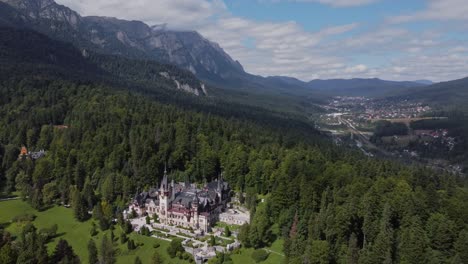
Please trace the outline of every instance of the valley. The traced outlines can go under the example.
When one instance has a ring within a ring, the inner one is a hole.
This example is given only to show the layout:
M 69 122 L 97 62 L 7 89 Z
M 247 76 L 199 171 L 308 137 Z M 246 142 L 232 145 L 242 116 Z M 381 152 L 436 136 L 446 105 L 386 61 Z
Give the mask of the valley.
M 172 264 L 179 263 L 238 264 L 360 264 L 389 263 L 468 264 L 468 253 L 468 80 L 465 76 L 468 59 L 464 41 L 455 30 L 446 35 L 429 25 L 423 35 L 420 26 L 406 27 L 414 18 L 390 16 L 404 13 L 407 7 L 404 1 L 387 8 L 385 1 L 261 1 L 151 0 L 133 1 L 0 0 L 0 264 Z M 428 18 L 440 12 L 432 12 L 414 19 Z
M 399 160 L 403 162 L 412 161 L 435 169 L 444 170 L 456 174 L 461 174 L 465 172 L 464 164 L 454 162 L 450 157 L 451 152 L 460 147 L 458 144 L 465 139 L 463 135 L 455 135 L 455 128 L 447 128 L 446 124 L 450 119 L 446 116 L 437 116 L 433 108 L 429 105 L 420 101 L 411 101 L 407 100 L 399 101 L 392 99 L 379 99 L 363 97 L 335 97 L 327 104 L 322 106 L 327 112 L 318 118 L 316 126 L 323 131 L 331 135 L 336 143 L 354 146 L 361 150 L 367 156 L 377 156 Z M 428 127 L 423 124 L 436 123 Z

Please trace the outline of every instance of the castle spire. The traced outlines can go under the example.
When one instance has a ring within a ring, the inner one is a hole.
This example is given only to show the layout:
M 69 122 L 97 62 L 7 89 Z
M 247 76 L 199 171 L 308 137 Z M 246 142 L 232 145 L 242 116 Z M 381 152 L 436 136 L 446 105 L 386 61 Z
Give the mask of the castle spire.
M 192 204 L 193 207 L 198 207 L 199 202 L 198 191 L 199 190 L 195 190 L 195 196 L 193 197 Z
M 167 190 L 168 186 L 168 181 L 167 174 L 166 163 L 165 166 L 163 178 L 161 182 L 161 191 L 163 191 L 163 192 Z
M 218 191 L 221 191 L 224 184 L 223 183 L 223 172 L 221 172 L 218 177 L 217 184 Z

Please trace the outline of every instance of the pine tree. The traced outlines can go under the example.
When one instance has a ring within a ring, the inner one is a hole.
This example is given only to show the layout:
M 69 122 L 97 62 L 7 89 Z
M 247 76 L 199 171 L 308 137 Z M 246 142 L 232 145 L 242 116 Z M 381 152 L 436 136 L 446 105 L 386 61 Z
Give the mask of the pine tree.
M 11 245 L 11 243 L 7 243 L 1 247 L 0 250 L 0 263 L 7 264 L 16 264 L 17 254 L 16 252 Z
M 98 263 L 99 259 L 98 258 L 98 251 L 95 243 L 93 239 L 90 239 L 88 243 L 88 261 L 90 264 L 94 264 Z
M 88 214 L 87 208 L 84 200 L 80 192 L 75 188 L 73 188 L 72 193 L 73 191 L 72 201 L 72 205 L 75 217 L 78 221 L 83 221 L 87 220 L 89 215 Z
M 135 259 L 134 264 L 142 264 L 142 263 L 141 259 L 137 256 Z
M 128 238 L 127 237 L 125 233 L 126 232 L 122 232 L 120 236 L 120 243 L 122 244 L 126 243 Z
M 216 241 L 214 236 L 212 236 L 214 235 L 210 236 L 209 245 L 211 246 L 215 246 L 216 245 Z
M 426 250 L 428 246 L 428 240 L 424 229 L 422 228 L 420 219 L 416 215 L 408 219 L 404 219 L 401 234 L 399 246 L 400 260 L 401 263 L 406 263 L 410 264 L 415 263 L 423 263 L 427 262 L 427 254 Z
M 372 252 L 376 263 L 389 264 L 393 263 L 392 256 L 392 251 L 394 240 L 394 231 L 391 225 L 391 212 L 390 207 L 387 203 L 384 208 L 383 214 L 381 220 L 380 229 L 378 234 L 375 240 L 375 242 L 372 248 Z
M 60 239 L 50 259 L 51 263 L 63 263 L 76 264 L 80 263 L 80 260 L 66 240 Z
M 31 224 L 27 224 L 23 229 L 19 237 L 18 246 L 18 256 L 17 263 L 27 263 L 46 264 L 49 262 L 48 257 L 45 238 L 41 236 L 37 233 L 37 229 Z
M 330 263 L 330 246 L 328 242 L 326 241 L 317 240 L 313 240 L 309 246 L 309 249 L 306 255 L 306 256 L 309 261 L 309 263 L 316 264 L 325 264 Z
M 347 263 L 350 264 L 357 264 L 359 260 L 359 250 L 358 241 L 356 236 L 355 233 L 352 233 L 349 240 L 347 254 Z
M 453 248 L 453 244 L 455 240 L 456 236 L 455 231 L 455 223 L 447 218 L 445 215 L 438 213 L 431 215 L 427 222 L 426 227 L 427 232 L 430 243 L 431 248 L 437 251 L 443 252 L 447 252 Z
M 164 262 L 164 260 L 158 251 L 155 251 L 153 254 L 151 262 L 151 264 L 163 264 Z
M 109 240 L 106 234 L 104 236 L 101 242 L 100 255 L 100 262 L 103 264 L 114 264 L 116 261 L 115 249 L 114 249 L 112 241 Z
M 251 247 L 250 238 L 250 225 L 246 223 L 240 227 L 238 238 L 244 247 Z
M 230 237 L 231 236 L 231 232 L 228 226 L 225 226 L 224 235 L 226 237 Z
M 465 229 L 461 231 L 455 243 L 455 250 L 457 255 L 459 259 L 465 261 L 463 262 L 468 263 L 468 230 Z

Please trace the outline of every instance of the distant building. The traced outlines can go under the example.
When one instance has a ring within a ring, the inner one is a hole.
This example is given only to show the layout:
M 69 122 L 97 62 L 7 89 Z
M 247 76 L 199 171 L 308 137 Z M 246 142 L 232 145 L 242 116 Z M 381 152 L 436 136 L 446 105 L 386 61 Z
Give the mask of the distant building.
M 42 150 L 35 152 L 28 151 L 26 147 L 24 146 L 21 147 L 20 153 L 18 157 L 19 160 L 25 159 L 29 158 L 30 159 L 36 160 L 45 156 L 46 154 L 45 150 Z
M 26 147 L 24 146 L 22 146 L 20 152 L 19 157 L 18 155 L 18 159 L 22 159 L 27 157 L 28 156 L 28 152 Z
M 136 195 L 125 214 L 129 214 L 133 209 L 139 216 L 156 214 L 161 224 L 179 226 L 207 232 L 211 230 L 211 226 L 220 220 L 220 214 L 227 208 L 227 204 L 230 200 L 231 189 L 228 184 L 221 177 L 217 180 L 206 184 L 201 188 L 197 188 L 196 184 L 182 183 L 174 183 L 173 179 L 169 185 L 168 178 L 166 171 L 165 172 L 159 188 L 153 188 L 148 191 Z
M 60 130 L 67 129 L 70 127 L 66 125 L 54 125 L 54 129 L 55 128 Z
M 245 223 L 249 223 L 250 221 L 250 215 L 247 213 L 242 213 L 232 209 L 231 209 L 226 212 L 221 213 L 219 216 L 219 220 L 222 222 L 232 225 L 242 225 Z

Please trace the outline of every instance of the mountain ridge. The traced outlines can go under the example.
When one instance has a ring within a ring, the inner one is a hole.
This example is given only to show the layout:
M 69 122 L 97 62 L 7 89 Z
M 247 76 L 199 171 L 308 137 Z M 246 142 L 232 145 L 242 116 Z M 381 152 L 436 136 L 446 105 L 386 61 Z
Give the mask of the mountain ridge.
M 310 100 L 321 100 L 320 98 L 339 95 L 358 96 L 380 96 L 397 89 L 403 89 L 425 85 L 417 82 L 396 82 L 372 79 L 352 79 L 316 80 L 305 82 L 294 78 L 281 76 L 263 77 L 246 72 L 240 63 L 229 56 L 218 44 L 207 39 L 195 31 L 180 31 L 166 30 L 165 26 L 158 25 L 152 26 L 136 20 L 130 21 L 112 17 L 92 16 L 82 16 L 68 7 L 58 4 L 52 0 L 0 0 L 16 9 L 19 13 L 14 16 L 15 24 L 20 24 L 59 40 L 70 42 L 81 49 L 89 49 L 101 53 L 143 60 L 150 59 L 163 63 L 173 64 L 183 69 L 190 71 L 203 81 L 211 85 L 243 92 L 254 93 L 260 96 L 265 93 L 294 97 L 301 105 Z M 2 20 L 12 19 L 10 15 Z
M 188 31 L 172 31 L 157 29 L 137 20 L 129 21 L 111 17 L 82 16 L 68 7 L 58 4 L 52 0 L 0 0 L 21 12 L 23 22 L 33 29 L 64 41 L 72 42 L 80 48 L 89 48 L 112 55 L 120 55 L 140 59 L 145 59 L 149 56 L 157 61 L 174 64 L 208 79 L 211 75 L 230 75 L 229 71 L 244 72 L 240 63 L 235 61 L 217 44 L 202 37 L 198 32 Z

